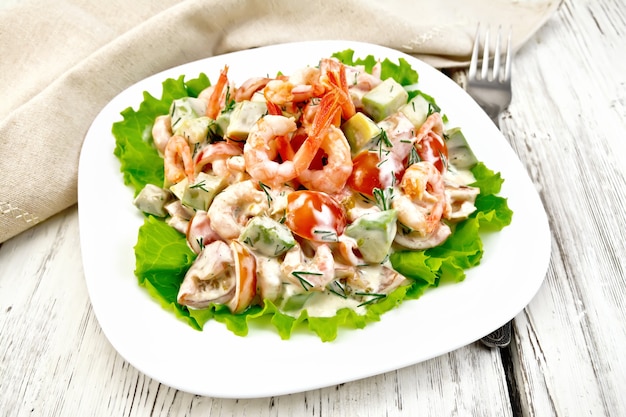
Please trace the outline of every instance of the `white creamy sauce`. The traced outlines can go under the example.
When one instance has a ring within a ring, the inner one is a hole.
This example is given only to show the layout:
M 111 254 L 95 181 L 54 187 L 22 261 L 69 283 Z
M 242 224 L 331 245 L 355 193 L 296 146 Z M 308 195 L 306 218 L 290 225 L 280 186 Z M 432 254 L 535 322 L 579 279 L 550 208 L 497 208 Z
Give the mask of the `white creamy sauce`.
M 445 172 L 444 176 L 444 180 L 447 180 L 459 185 L 467 185 L 472 183 L 476 181 L 474 175 L 468 170 L 459 170 L 449 164 L 449 169 Z
M 364 306 L 358 306 L 363 302 L 361 301 L 349 298 L 343 298 L 330 292 L 313 292 L 308 298 L 301 309 L 285 312 L 286 313 L 294 317 L 298 317 L 304 309 L 305 309 L 310 317 L 334 317 L 338 311 L 344 308 L 348 308 L 354 310 L 357 314 L 361 315 L 365 314 L 366 311 Z

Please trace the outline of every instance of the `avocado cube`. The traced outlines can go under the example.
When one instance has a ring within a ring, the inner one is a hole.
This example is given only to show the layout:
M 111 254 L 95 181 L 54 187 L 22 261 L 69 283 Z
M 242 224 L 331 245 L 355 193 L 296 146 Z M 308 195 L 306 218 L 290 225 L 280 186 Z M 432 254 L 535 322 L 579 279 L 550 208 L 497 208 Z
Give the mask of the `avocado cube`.
M 408 97 L 407 91 L 396 81 L 392 78 L 388 78 L 368 92 L 362 97 L 362 102 L 364 110 L 375 122 L 379 122 L 397 111 L 402 106 L 407 103 Z
M 191 97 L 184 97 L 182 98 L 173 100 L 172 104 L 171 104 L 169 113 L 171 117 L 171 123 L 172 131 L 176 131 L 183 121 L 200 117 L 205 115 L 207 103 L 204 100 Z
M 168 213 L 165 209 L 165 205 L 171 200 L 171 196 L 170 192 L 162 188 L 152 184 L 146 184 L 134 200 L 134 204 L 137 208 L 145 213 L 160 217 L 166 217 Z
M 478 160 L 469 145 L 460 128 L 454 128 L 446 131 L 447 140 L 446 144 L 448 149 L 448 161 L 456 168 L 462 170 L 468 170 L 472 168 L 477 164 Z
M 354 156 L 359 153 L 362 149 L 367 147 L 374 142 L 376 138 L 380 135 L 381 131 L 380 127 L 373 121 L 363 113 L 358 112 L 342 124 L 341 128 L 350 146 L 352 155 Z
M 175 135 L 184 136 L 192 147 L 196 144 L 205 142 L 209 143 L 213 132 L 216 130 L 215 121 L 206 116 L 203 116 L 191 119 L 186 119 L 179 123 L 178 127 L 174 132 Z
M 227 181 L 223 178 L 216 175 L 200 172 L 191 185 L 186 178 L 169 188 L 180 200 L 182 204 L 193 209 L 207 211 L 214 197 L 227 186 Z
M 414 126 L 419 129 L 423 124 L 426 120 L 429 114 L 430 104 L 423 96 L 418 94 L 406 104 L 402 106 L 399 110 L 409 119 Z
M 369 263 L 382 263 L 387 257 L 397 231 L 397 214 L 395 209 L 389 209 L 384 211 L 366 214 L 360 217 L 346 228 L 344 233 L 348 236 L 356 240 L 358 248 L 364 260 Z
M 277 257 L 285 252 L 295 246 L 296 242 L 290 230 L 283 224 L 269 217 L 258 216 L 251 219 L 247 224 L 241 234 L 239 240 L 254 250 L 266 256 L 273 257 Z
M 230 122 L 226 130 L 226 136 L 234 140 L 239 141 L 245 140 L 247 138 L 250 131 L 257 121 L 267 113 L 267 106 L 265 102 L 245 100 L 236 104 L 230 117 Z

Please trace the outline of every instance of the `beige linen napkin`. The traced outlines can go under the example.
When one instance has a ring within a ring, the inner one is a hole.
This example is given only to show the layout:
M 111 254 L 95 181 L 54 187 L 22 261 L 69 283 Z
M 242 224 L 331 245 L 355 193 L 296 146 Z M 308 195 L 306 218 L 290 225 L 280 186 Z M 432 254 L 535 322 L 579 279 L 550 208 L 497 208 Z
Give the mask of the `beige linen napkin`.
M 562 0 L 411 0 L 336 0 L 332 1 L 262 0 L 112 0 L 104 2 L 89 0 L 12 0 L 13 5 L 2 7 L 0 1 L 0 243 L 76 203 L 79 154 L 85 133 L 101 108 L 118 93 L 135 82 L 156 72 L 197 59 L 232 51 L 270 44 L 304 40 L 337 39 L 357 40 L 385 45 L 414 55 L 440 68 L 466 65 L 468 61 L 477 24 L 512 27 L 514 46 L 518 49 L 548 18 Z

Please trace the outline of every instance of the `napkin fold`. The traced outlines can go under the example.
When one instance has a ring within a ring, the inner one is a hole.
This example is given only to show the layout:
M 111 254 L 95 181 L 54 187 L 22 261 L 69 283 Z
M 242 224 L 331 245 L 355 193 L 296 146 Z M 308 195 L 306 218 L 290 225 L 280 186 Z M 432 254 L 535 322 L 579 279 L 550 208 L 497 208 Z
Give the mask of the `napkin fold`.
M 152 74 L 190 61 L 234 51 L 272 44 L 308 40 L 339 39 L 369 42 L 391 47 L 415 56 L 438 68 L 463 67 L 468 63 L 477 25 L 512 28 L 514 49 L 519 48 L 557 9 L 562 0 L 411 0 L 385 0 L 300 1 L 294 0 L 145 0 L 96 2 L 92 0 L 17 0 L 16 4 L 0 9 L 0 171 L 0 243 L 76 203 L 79 154 L 85 134 L 96 115 L 115 95 L 134 83 Z

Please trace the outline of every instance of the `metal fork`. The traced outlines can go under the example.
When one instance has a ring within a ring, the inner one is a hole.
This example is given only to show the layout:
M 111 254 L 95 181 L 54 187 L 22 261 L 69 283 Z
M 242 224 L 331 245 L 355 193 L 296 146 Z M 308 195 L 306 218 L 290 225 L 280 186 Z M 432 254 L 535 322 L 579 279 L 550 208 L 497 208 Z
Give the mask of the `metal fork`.
M 509 105 L 512 99 L 511 78 L 511 31 L 509 31 L 504 59 L 504 65 L 502 68 L 501 35 L 501 26 L 497 32 L 492 65 L 490 68 L 489 28 L 486 32 L 483 45 L 482 66 L 480 73 L 478 73 L 479 50 L 481 44 L 479 24 L 477 29 L 467 81 L 466 90 L 483 109 L 497 126 L 500 127 L 500 115 Z M 493 348 L 498 347 L 502 348 L 509 346 L 511 339 L 512 325 L 510 321 L 506 324 L 480 339 L 484 345 Z
M 504 56 L 504 64 L 502 67 L 501 36 L 501 26 L 497 32 L 492 63 L 490 60 L 489 29 L 486 31 L 483 45 L 482 66 L 480 73 L 478 71 L 479 51 L 481 43 L 479 24 L 476 34 L 466 86 L 467 91 L 489 116 L 498 127 L 499 125 L 499 116 L 508 106 L 512 100 L 511 79 L 511 30 L 508 34 L 506 49 Z

